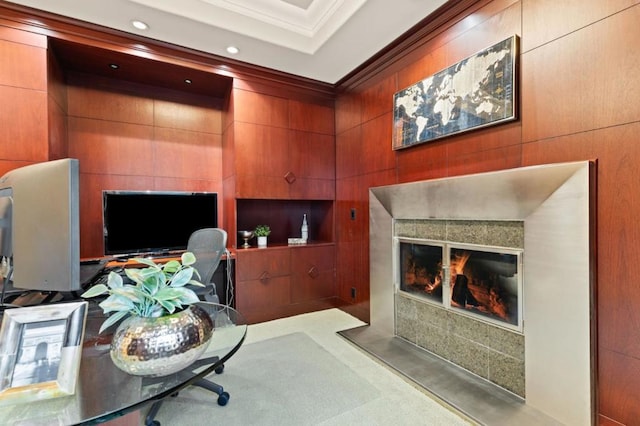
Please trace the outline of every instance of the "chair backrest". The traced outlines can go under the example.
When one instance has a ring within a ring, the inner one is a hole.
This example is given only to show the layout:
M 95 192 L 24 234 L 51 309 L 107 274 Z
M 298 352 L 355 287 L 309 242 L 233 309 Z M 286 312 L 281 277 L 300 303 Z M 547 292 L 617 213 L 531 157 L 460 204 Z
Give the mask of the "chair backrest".
M 188 241 L 187 250 L 193 253 L 196 258 L 196 262 L 193 266 L 198 272 L 200 276 L 199 281 L 208 286 L 211 282 L 215 272 L 225 251 L 227 239 L 227 234 L 225 230 L 218 228 L 204 228 L 194 231 L 191 235 Z

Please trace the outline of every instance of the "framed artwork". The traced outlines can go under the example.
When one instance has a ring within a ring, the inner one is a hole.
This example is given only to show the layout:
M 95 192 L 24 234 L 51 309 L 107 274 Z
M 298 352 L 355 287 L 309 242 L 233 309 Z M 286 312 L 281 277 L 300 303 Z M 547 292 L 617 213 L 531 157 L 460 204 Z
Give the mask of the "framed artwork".
M 393 149 L 397 150 L 466 131 L 516 119 L 516 80 L 517 36 L 514 35 L 396 93 L 393 100 Z
M 74 302 L 9 309 L 4 311 L 0 333 L 0 405 L 57 397 L 74 394 L 80 365 L 85 324 L 88 302 Z

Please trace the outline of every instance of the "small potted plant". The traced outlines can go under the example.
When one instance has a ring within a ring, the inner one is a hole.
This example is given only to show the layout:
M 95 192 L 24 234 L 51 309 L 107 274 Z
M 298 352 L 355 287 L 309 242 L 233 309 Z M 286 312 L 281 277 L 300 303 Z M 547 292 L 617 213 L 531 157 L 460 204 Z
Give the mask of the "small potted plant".
M 255 228 L 254 233 L 257 238 L 258 242 L 258 247 L 266 247 L 267 245 L 267 238 L 271 231 L 269 226 L 267 225 L 259 225 Z
M 213 331 L 213 322 L 205 310 L 194 304 L 199 302 L 198 295 L 186 285 L 205 287 L 202 283 L 192 278 L 195 273 L 198 277 L 198 271 L 192 267 L 196 260 L 193 253 L 187 252 L 181 255 L 181 260 L 172 260 L 163 264 L 157 264 L 150 259 L 136 258 L 136 262 L 146 266 L 142 268 L 126 268 L 125 273 L 135 284 L 124 284 L 121 276 L 113 271 L 109 273 L 107 285 L 99 284 L 87 290 L 81 297 L 88 298 L 108 294 L 108 297 L 99 303 L 104 313 L 111 314 L 101 326 L 100 332 L 124 319 L 117 327 L 112 338 L 110 355 L 115 365 L 129 374 L 158 376 L 170 374 L 180 370 L 196 360 L 206 348 Z M 156 350 L 154 354 L 145 352 L 152 349 Z

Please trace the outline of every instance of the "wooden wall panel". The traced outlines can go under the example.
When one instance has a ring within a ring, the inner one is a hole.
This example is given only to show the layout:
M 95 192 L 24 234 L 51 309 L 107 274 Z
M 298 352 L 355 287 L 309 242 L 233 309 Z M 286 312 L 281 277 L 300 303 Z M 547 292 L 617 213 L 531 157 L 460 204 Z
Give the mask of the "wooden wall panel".
M 157 98 L 154 102 L 154 125 L 160 127 L 187 130 L 205 133 L 218 134 L 222 134 L 222 113 L 219 108 L 217 100 L 212 98 L 205 98 L 201 100 L 193 96 L 196 104 L 190 103 L 181 103 Z
M 639 3 L 639 0 L 565 0 L 560 2 L 552 0 L 522 0 L 523 15 L 523 31 L 527 36 L 523 41 L 522 47 L 523 51 L 528 51 L 573 32 Z
M 279 127 L 288 127 L 289 123 L 289 112 L 287 99 L 273 96 L 268 96 L 244 90 L 233 90 L 234 104 L 234 121 Z
M 178 177 L 192 179 L 200 179 L 218 182 L 222 182 L 222 161 L 221 138 L 220 134 L 192 132 L 173 128 L 165 128 L 155 127 L 153 141 L 153 149 L 150 153 L 153 157 L 153 170 L 152 175 L 163 177 Z
M 393 105 L 393 94 L 398 91 L 398 89 L 395 76 L 392 75 L 363 90 L 361 94 L 362 112 L 361 122 L 364 123 L 392 111 Z
M 339 135 L 348 130 L 360 124 L 361 121 L 362 107 L 357 91 L 352 91 L 338 95 L 336 102 L 336 111 L 335 115 L 336 131 L 336 135 Z
M 637 120 L 640 115 L 640 105 L 635 94 L 640 92 L 640 79 L 631 77 L 640 73 L 640 50 L 629 48 L 629 40 L 640 39 L 640 7 L 633 7 L 566 36 L 544 47 L 525 53 L 522 59 L 522 98 L 527 100 L 522 105 L 523 140 L 528 141 L 627 123 Z M 549 69 L 554 69 L 552 79 L 548 74 Z
M 86 118 L 69 117 L 69 153 L 71 157 L 80 159 L 81 173 L 126 175 L 153 176 L 154 169 L 152 154 L 154 127 Z
M 154 104 L 152 97 L 130 92 L 127 86 L 120 88 L 117 81 L 95 78 L 86 75 L 73 73 L 69 75 L 68 98 L 69 106 L 67 114 L 71 117 L 80 117 L 117 122 L 152 126 L 154 122 L 153 108 Z
M 294 100 L 289 100 L 289 127 L 294 130 L 298 130 L 319 133 L 327 135 L 335 135 L 335 127 L 334 108 L 321 105 L 317 105 Z
M 48 144 L 47 109 L 48 101 L 46 91 L 37 91 L 0 85 L 0 99 L 6 100 L 15 98 L 16 102 L 0 102 L 0 142 L 0 158 L 33 162 L 40 162 L 48 160 Z
M 333 181 L 335 177 L 335 137 L 331 134 L 323 134 L 300 131 L 291 131 L 289 148 L 290 158 L 290 168 L 297 176 L 322 179 L 327 179 Z
M 361 170 L 365 173 L 371 173 L 389 169 L 395 169 L 396 163 L 394 152 L 391 148 L 392 142 L 392 128 L 393 118 L 391 110 L 362 124 L 362 154 L 361 161 L 363 165 Z
M 0 56 L 2 59 L 2 69 L 0 72 L 0 85 L 4 85 L 34 90 L 47 91 L 47 60 L 46 49 L 8 41 L 0 39 Z
M 63 72 L 58 62 L 49 49 L 47 57 L 47 65 L 48 73 L 47 77 L 48 97 L 48 131 L 49 159 L 58 159 L 68 157 L 67 122 L 66 118 L 68 106 Z
M 336 176 L 337 180 L 349 177 L 360 175 L 364 169 L 364 164 L 357 159 L 362 158 L 364 150 L 362 143 L 362 130 L 361 126 L 356 126 L 336 135 Z

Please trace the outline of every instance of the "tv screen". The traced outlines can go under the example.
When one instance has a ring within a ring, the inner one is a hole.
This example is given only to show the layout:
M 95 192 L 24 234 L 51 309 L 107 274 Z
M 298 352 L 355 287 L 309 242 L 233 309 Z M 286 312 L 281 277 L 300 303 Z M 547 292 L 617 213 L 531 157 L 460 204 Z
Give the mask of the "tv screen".
M 217 208 L 217 193 L 197 192 L 125 191 L 103 191 L 103 225 L 104 247 L 106 255 L 148 255 L 185 250 L 190 234 L 200 228 L 218 227 Z

